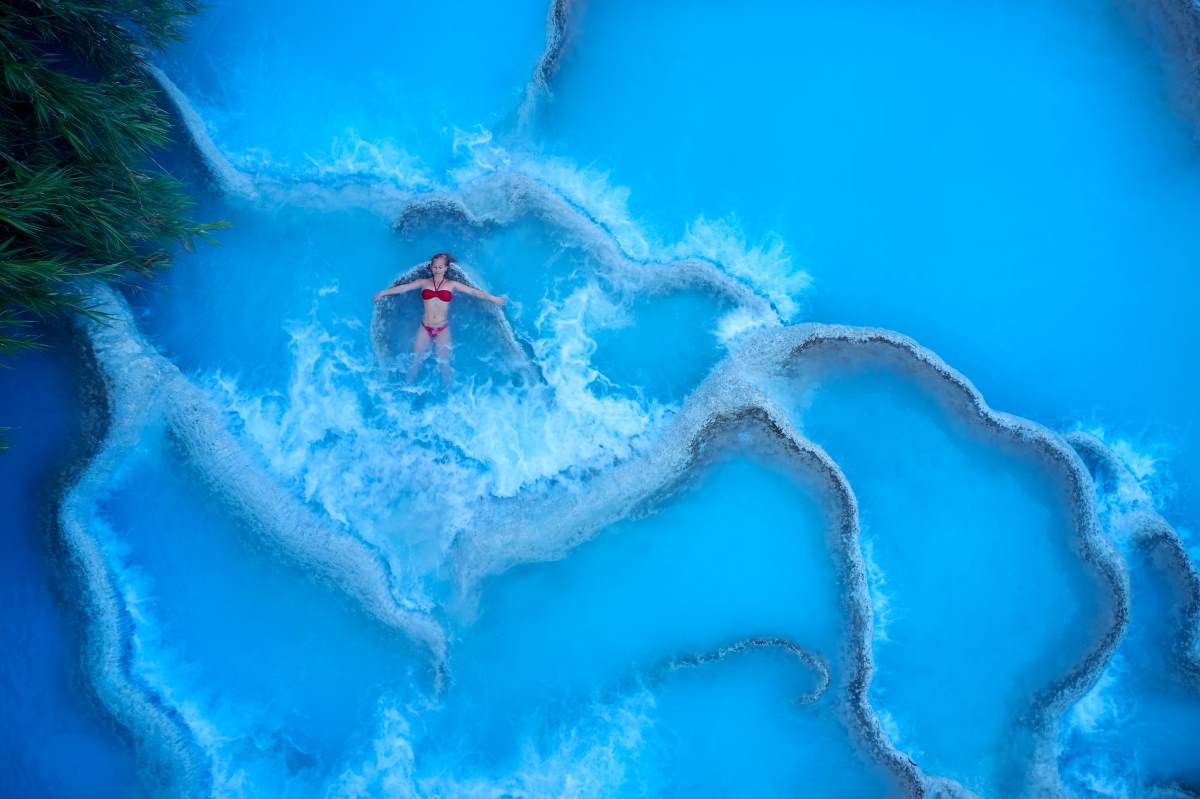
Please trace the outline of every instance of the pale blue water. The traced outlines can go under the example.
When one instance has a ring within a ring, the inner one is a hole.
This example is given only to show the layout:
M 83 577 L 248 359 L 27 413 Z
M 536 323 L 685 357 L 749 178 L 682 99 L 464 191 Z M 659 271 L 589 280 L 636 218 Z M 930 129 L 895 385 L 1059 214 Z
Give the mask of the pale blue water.
M 1037 692 L 1081 658 L 1090 640 L 1088 619 L 1101 615 L 1102 600 L 1070 547 L 1071 529 L 1055 487 L 1038 468 L 1003 450 L 1001 443 L 946 423 L 946 410 L 902 373 L 874 363 L 843 377 L 824 378 L 802 408 L 792 411 L 808 436 L 831 454 L 858 490 L 866 550 L 882 577 L 875 596 L 877 676 L 871 688 L 875 707 L 894 721 L 896 743 L 932 772 L 950 776 L 982 795 L 1013 795 L 1010 752 L 1024 724 L 1016 720 Z M 951 487 L 944 478 L 948 474 L 957 476 Z
M 1120 798 L 1200 791 L 1200 657 L 1195 641 L 1200 582 L 1186 566 L 1200 457 L 1190 411 L 1198 377 L 1186 365 L 1200 338 L 1194 269 L 1200 154 L 1190 123 L 1172 103 L 1166 56 L 1135 7 L 1067 2 L 854 3 L 566 4 L 566 44 L 546 87 L 531 79 L 550 39 L 545 4 L 212 5 L 157 63 L 182 125 L 167 162 L 185 178 L 199 215 L 233 225 L 156 279 L 101 299 L 117 316 L 106 329 L 81 322 L 52 355 L 21 355 L 0 376 L 0 417 L 15 447 L 0 458 L 6 524 L 2 796 L 462 797 L 1052 795 Z M 402 375 L 419 309 L 411 295 L 372 306 L 371 295 L 435 251 L 449 249 L 486 289 L 510 298 L 501 318 L 463 294 L 454 299 L 455 383 L 443 388 L 429 365 L 413 386 Z M 916 339 L 974 382 L 998 417 L 907 340 L 805 322 L 882 327 Z M 1077 455 L 1059 434 L 1083 427 L 1098 433 L 1116 465 Z

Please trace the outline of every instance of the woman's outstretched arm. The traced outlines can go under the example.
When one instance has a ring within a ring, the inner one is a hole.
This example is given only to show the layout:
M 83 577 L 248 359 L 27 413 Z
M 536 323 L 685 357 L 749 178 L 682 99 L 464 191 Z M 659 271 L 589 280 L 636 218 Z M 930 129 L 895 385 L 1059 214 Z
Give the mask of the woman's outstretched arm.
M 382 298 L 407 292 L 420 287 L 425 281 L 420 279 L 407 283 L 396 285 L 380 291 L 374 297 L 374 301 L 378 302 Z
M 471 286 L 455 281 L 454 290 L 488 301 L 501 306 L 507 303 L 507 297 L 496 296 Z

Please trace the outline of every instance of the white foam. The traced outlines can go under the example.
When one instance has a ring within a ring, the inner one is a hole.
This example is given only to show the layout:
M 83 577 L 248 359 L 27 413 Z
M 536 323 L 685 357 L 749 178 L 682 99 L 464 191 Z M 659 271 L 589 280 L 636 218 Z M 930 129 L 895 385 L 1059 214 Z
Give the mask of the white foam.
M 352 595 L 363 609 L 386 624 L 397 627 L 428 647 L 439 665 L 445 654 L 444 634 L 439 625 L 425 614 L 415 611 L 413 604 L 398 592 L 391 573 L 364 540 L 332 530 L 257 468 L 226 428 L 212 402 L 140 336 L 127 305 L 109 288 L 97 286 L 90 292 L 96 307 L 109 315 L 107 321 L 81 320 L 98 362 L 120 405 L 132 386 L 152 386 L 156 410 L 171 429 L 189 462 L 217 496 L 231 505 L 263 539 Z
M 877 707 L 873 707 L 875 715 L 881 729 L 888 740 L 894 744 L 901 738 L 900 727 L 894 715 L 891 711 Z
M 1067 733 L 1077 732 L 1087 735 L 1093 735 L 1105 728 L 1121 723 L 1128 714 L 1128 708 L 1123 707 L 1117 694 L 1121 674 L 1124 668 L 1122 659 L 1118 654 L 1111 662 L 1094 685 L 1070 710 L 1067 717 Z
M 1092 770 L 1085 773 L 1073 775 L 1077 784 L 1086 790 L 1086 796 L 1098 799 L 1132 799 L 1135 795 L 1131 790 L 1128 779 L 1124 775 L 1119 767 L 1108 758 L 1102 758 L 1092 763 Z
M 234 156 L 226 156 L 214 144 L 205 123 L 184 94 L 159 70 L 151 71 L 173 100 L 208 166 L 226 191 L 244 198 L 323 208 L 359 207 L 393 220 L 413 205 L 436 199 L 460 205 L 476 220 L 507 224 L 524 212 L 537 213 L 594 253 L 607 269 L 635 269 L 638 278 L 666 291 L 688 283 L 701 285 L 748 307 L 769 301 L 770 309 L 757 308 L 763 321 L 772 313 L 790 320 L 800 311 L 800 298 L 811 282 L 807 274 L 795 267 L 782 241 L 775 235 L 758 244 L 750 243 L 732 221 L 698 219 L 690 225 L 684 240 L 670 245 L 659 241 L 629 212 L 629 189 L 612 185 L 606 172 L 579 167 L 563 159 L 510 151 L 496 144 L 490 131 L 483 128 L 454 131 L 453 152 L 466 162 L 448 173 L 448 185 L 440 185 L 421 162 L 392 140 L 367 141 L 351 130 L 331 143 L 330 154 L 308 157 L 304 165 L 276 161 L 266 149 L 249 149 Z
M 158 67 L 147 65 L 147 71 L 169 97 L 202 157 L 224 192 L 253 200 L 259 197 L 261 187 L 254 184 L 264 178 L 292 182 L 297 180 L 330 181 L 359 178 L 390 184 L 406 191 L 424 190 L 436 187 L 430 171 L 421 161 L 393 139 L 365 139 L 353 128 L 346 128 L 341 135 L 333 138 L 326 153 L 305 153 L 300 163 L 278 158 L 264 147 L 250 147 L 235 153 L 226 153 L 217 146 L 210 130 L 212 126 L 184 92 Z
M 497 146 L 488 130 L 457 131 L 454 150 L 470 154 L 470 163 L 452 173 L 455 182 L 463 192 L 489 175 L 518 174 L 554 193 L 615 241 L 624 257 L 648 266 L 676 261 L 700 261 L 745 284 L 769 300 L 783 319 L 793 319 L 801 310 L 801 299 L 811 286 L 811 277 L 796 266 L 781 237 L 772 234 L 760 243 L 750 243 L 734 220 L 698 218 L 688 226 L 683 240 L 672 244 L 664 243 L 633 216 L 629 208 L 630 189 L 613 185 L 607 172 L 579 167 L 562 158 L 531 155 Z
M 306 155 L 311 169 L 320 178 L 358 176 L 366 176 L 391 182 L 400 187 L 408 189 L 420 189 L 433 188 L 435 184 L 428 169 L 417 156 L 412 155 L 393 139 L 371 140 L 363 138 L 355 129 L 347 129 L 344 134 L 331 142 L 329 153 L 323 156 Z
M 488 777 L 452 774 L 421 775 L 413 743 L 413 731 L 405 710 L 387 703 L 381 707 L 375 736 L 354 761 L 347 765 L 325 793 L 326 799 L 375 796 L 418 798 L 437 797 L 444 799 L 501 799 L 505 797 L 530 799 L 608 797 L 617 795 L 626 778 L 628 765 L 637 758 L 651 720 L 653 697 L 644 688 L 618 701 L 593 703 L 576 723 L 561 730 L 551 746 L 544 749 L 526 740 L 518 766 L 506 776 Z
M 886 642 L 890 640 L 888 630 L 895 617 L 895 607 L 892 595 L 887 590 L 887 577 L 874 557 L 874 539 L 863 530 L 861 545 L 872 609 L 873 639 L 877 642 Z
M 651 257 L 652 245 L 649 235 L 634 220 L 628 207 L 629 189 L 611 185 L 608 174 L 599 170 L 578 167 L 564 159 L 545 156 L 535 157 L 509 150 L 495 143 L 491 132 L 481 128 L 469 131 L 455 130 L 454 153 L 465 156 L 466 162 L 449 174 L 454 185 L 469 192 L 472 185 L 494 176 L 511 175 L 523 177 L 550 191 L 581 214 L 604 235 L 611 237 L 626 256 L 635 260 L 645 260 Z
M 723 314 L 718 320 L 714 332 L 714 336 L 722 346 L 731 349 L 737 340 L 754 331 L 777 324 L 778 320 L 771 315 L 765 313 L 760 309 L 738 306 Z
M 712 220 L 701 217 L 688 225 L 684 239 L 666 250 L 668 257 L 680 259 L 698 258 L 715 263 L 725 272 L 744 281 L 768 298 L 784 320 L 793 320 L 801 310 L 800 298 L 810 289 L 812 282 L 810 275 L 796 266 L 782 238 L 771 234 L 763 242 L 756 244 L 750 243 L 736 223 L 725 219 Z
M 1166 463 L 1163 457 L 1154 453 L 1163 451 L 1163 446 L 1135 442 L 1126 437 L 1114 434 L 1099 426 L 1085 427 L 1079 424 L 1075 429 L 1093 436 L 1106 446 L 1121 468 L 1111 492 L 1102 499 L 1102 511 L 1121 514 L 1139 511 L 1157 512 L 1170 497 L 1170 481 L 1165 469 Z
M 323 323 L 315 316 L 288 326 L 292 364 L 286 390 L 279 394 L 247 392 L 232 376 L 217 374 L 209 382 L 221 405 L 260 452 L 265 464 L 339 525 L 384 547 L 396 573 L 435 572 L 456 531 L 475 524 L 476 502 L 482 498 L 510 496 L 547 480 L 571 480 L 632 456 L 644 438 L 668 412 L 666 407 L 614 393 L 591 362 L 593 313 L 606 318 L 611 311 L 597 286 L 579 287 L 561 302 L 543 302 L 535 324 L 540 334 L 532 348 L 545 382 L 515 386 L 460 384 L 439 399 L 426 401 L 389 377 L 379 375 L 357 329 L 347 322 Z M 437 520 L 419 509 L 433 502 L 440 508 Z
M 393 139 L 366 139 L 351 127 L 330 141 L 328 151 L 323 153 L 306 152 L 300 161 L 278 157 L 265 147 L 250 148 L 228 157 L 229 162 L 237 165 L 238 171 L 250 179 L 269 179 L 286 182 L 307 181 L 318 183 L 335 183 L 355 178 L 388 185 L 409 192 L 433 189 L 437 186 L 429 169 L 421 160 Z
M 245 795 L 238 789 L 240 772 L 230 761 L 222 746 L 235 736 L 237 714 L 232 714 L 219 727 L 211 719 L 212 692 L 204 690 L 195 676 L 195 670 L 180 653 L 169 645 L 162 633 L 162 627 L 154 612 L 157 601 L 152 581 L 140 570 L 129 563 L 130 548 L 99 519 L 93 519 L 92 527 L 105 550 L 105 556 L 133 622 L 130 641 L 133 652 L 132 669 L 166 705 L 178 712 L 206 756 L 213 796 L 238 797 Z
M 1062 737 L 1063 743 L 1059 761 L 1065 783 L 1073 787 L 1078 795 L 1108 799 L 1125 799 L 1139 794 L 1136 763 L 1133 759 L 1112 760 L 1111 754 L 1115 749 L 1115 740 L 1128 732 L 1127 723 L 1134 710 L 1129 697 L 1121 694 L 1121 685 L 1125 668 L 1123 659 L 1118 654 L 1109 665 L 1094 686 L 1068 711 Z

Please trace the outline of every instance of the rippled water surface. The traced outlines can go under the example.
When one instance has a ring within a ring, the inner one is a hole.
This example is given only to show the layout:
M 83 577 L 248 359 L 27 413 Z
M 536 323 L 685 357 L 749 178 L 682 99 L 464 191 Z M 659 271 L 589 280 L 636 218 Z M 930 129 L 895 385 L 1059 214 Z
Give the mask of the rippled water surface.
M 427 797 L 674 796 L 1189 796 L 1200 792 L 1199 584 L 1188 530 L 1196 525 L 1195 346 L 1200 154 L 1167 48 L 1135 3 L 979 3 L 563 3 L 259 5 L 214 2 L 154 65 L 179 137 L 164 161 L 184 177 L 199 216 L 232 225 L 151 282 L 95 292 L 111 319 L 54 331 L 55 351 L 21 356 L 0 377 L 0 412 L 15 447 L 0 459 L 7 554 L 0 682 L 12 700 L 1 726 L 0 794 L 15 796 Z M 454 381 L 444 386 L 429 363 L 411 384 L 404 376 L 420 309 L 415 297 L 370 298 L 438 250 L 454 251 L 464 278 L 509 299 L 502 311 L 459 292 L 453 301 Z

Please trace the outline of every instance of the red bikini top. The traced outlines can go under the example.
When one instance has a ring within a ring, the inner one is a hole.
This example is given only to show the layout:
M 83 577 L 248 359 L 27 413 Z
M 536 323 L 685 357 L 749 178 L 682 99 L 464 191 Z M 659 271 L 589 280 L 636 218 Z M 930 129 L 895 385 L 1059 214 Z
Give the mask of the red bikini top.
M 433 289 L 427 288 L 422 290 L 421 294 L 422 300 L 429 300 L 435 298 L 447 303 L 453 300 L 453 295 L 451 291 L 446 289 L 438 289 L 438 283 Z M 445 281 L 444 278 L 441 285 L 444 285 Z

